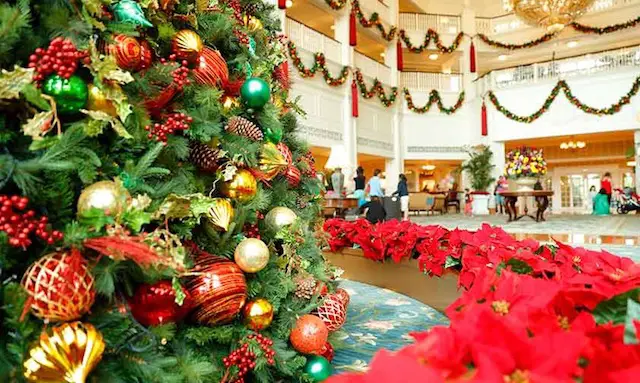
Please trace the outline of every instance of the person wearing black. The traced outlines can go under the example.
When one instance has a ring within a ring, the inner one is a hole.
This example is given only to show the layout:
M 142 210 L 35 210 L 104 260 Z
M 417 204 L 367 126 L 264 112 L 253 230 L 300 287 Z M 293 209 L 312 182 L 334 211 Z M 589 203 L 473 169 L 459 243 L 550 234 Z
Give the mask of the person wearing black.
M 360 165 L 356 170 L 356 177 L 354 177 L 355 186 L 355 190 L 364 190 L 365 188 L 366 183 L 366 179 L 364 175 L 364 170 Z
M 403 220 L 409 220 L 409 194 L 408 190 L 407 179 L 404 174 L 400 174 L 397 189 L 398 190 L 391 195 L 396 195 L 400 196 L 401 208 L 403 215 Z
M 386 217 L 386 211 L 379 197 L 375 196 L 372 196 L 370 201 L 364 204 L 360 208 L 360 214 L 367 208 L 366 218 L 369 222 L 374 223 L 383 222 Z

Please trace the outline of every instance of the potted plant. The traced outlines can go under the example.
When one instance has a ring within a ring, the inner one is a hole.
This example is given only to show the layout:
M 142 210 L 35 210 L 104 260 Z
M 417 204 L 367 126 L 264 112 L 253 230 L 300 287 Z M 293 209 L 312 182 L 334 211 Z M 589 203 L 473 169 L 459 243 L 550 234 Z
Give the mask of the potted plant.
M 487 189 L 495 180 L 492 173 L 495 166 L 492 162 L 492 158 L 493 154 L 488 146 L 480 145 L 466 150 L 470 158 L 462 164 L 460 169 L 468 173 L 471 181 L 473 199 L 472 203 L 473 209 L 473 214 L 484 215 L 489 214 L 488 206 L 490 194 Z
M 510 189 L 520 191 L 526 191 L 533 190 L 533 187 L 537 181 L 537 178 L 547 173 L 547 165 L 542 152 L 544 151 L 529 147 L 521 147 L 523 148 L 514 149 L 508 152 L 505 159 L 506 161 L 504 174 L 514 182 L 510 184 Z

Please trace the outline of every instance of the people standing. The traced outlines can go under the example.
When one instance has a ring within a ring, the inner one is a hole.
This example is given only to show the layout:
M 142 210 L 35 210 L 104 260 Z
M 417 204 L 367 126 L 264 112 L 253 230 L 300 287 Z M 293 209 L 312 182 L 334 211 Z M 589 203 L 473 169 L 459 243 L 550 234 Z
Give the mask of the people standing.
M 612 186 L 611 173 L 607 171 L 604 175 L 603 179 L 601 181 L 601 189 L 604 190 L 605 194 L 606 194 L 609 205 L 610 207 L 611 205 L 612 193 Z
M 409 220 L 409 194 L 408 190 L 407 179 L 404 174 L 399 174 L 399 180 L 396 192 L 392 194 L 400 196 L 401 210 L 403 214 L 403 220 Z
M 473 214 L 473 208 L 472 204 L 473 202 L 473 198 L 469 189 L 467 188 L 466 187 L 464 196 L 465 200 L 465 204 L 464 213 L 467 216 L 472 216 Z
M 593 212 L 595 211 L 595 199 L 598 193 L 596 189 L 595 185 L 592 185 L 589 190 L 588 198 L 589 198 L 588 202 L 590 203 L 590 211 Z
M 366 183 L 366 179 L 364 174 L 364 170 L 360 165 L 356 170 L 356 177 L 353 178 L 355 185 L 355 190 L 362 190 L 364 191 Z
M 361 214 L 366 208 L 366 218 L 369 222 L 374 224 L 379 222 L 383 222 L 386 217 L 386 212 L 379 196 L 372 196 L 370 201 L 366 203 L 359 208 Z
M 507 182 L 505 176 L 500 176 L 496 184 L 494 191 L 495 200 L 496 204 L 496 211 L 500 214 L 504 214 L 504 197 L 499 193 L 507 189 Z
M 367 192 L 370 197 L 378 197 L 383 198 L 384 194 L 382 187 L 382 183 L 380 177 L 381 169 L 375 169 L 372 177 L 367 184 Z

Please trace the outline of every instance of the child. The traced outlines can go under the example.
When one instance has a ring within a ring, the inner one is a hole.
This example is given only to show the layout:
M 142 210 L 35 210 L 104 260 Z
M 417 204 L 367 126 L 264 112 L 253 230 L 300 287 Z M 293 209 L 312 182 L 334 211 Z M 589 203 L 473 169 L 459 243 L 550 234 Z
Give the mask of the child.
M 472 206 L 473 198 L 471 194 L 469 188 L 465 189 L 465 203 L 464 214 L 467 216 L 472 216 Z
M 360 208 L 360 214 L 367 208 L 366 218 L 369 222 L 374 223 L 383 222 L 386 217 L 386 211 L 379 197 L 375 196 L 372 196 L 370 201 L 364 204 Z
M 593 184 L 590 188 L 589 192 L 589 196 L 588 201 L 590 204 L 589 208 L 590 212 L 593 212 L 595 209 L 595 199 L 598 193 L 597 194 L 596 188 Z

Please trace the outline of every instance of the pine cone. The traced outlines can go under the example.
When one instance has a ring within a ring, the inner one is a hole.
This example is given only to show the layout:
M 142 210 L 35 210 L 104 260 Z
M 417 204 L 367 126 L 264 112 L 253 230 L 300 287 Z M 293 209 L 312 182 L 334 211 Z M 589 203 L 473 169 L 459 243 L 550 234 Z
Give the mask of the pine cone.
M 316 286 L 316 282 L 314 278 L 310 276 L 300 276 L 295 279 L 296 287 L 294 293 L 297 298 L 310 300 L 312 298 L 315 292 Z
M 248 15 L 251 16 L 255 16 L 259 14 L 261 12 L 261 8 L 263 8 L 261 3 L 253 2 L 255 3 L 250 3 L 243 6 L 243 12 Z
M 238 135 L 246 137 L 255 141 L 259 141 L 263 140 L 264 135 L 257 125 L 245 118 L 237 116 L 233 116 L 235 117 L 230 118 L 225 129 L 228 132 Z
M 220 158 L 220 150 L 212 148 L 207 145 L 200 143 L 192 142 L 190 146 L 190 161 L 200 169 L 204 171 L 211 172 L 215 172 L 218 168 L 218 161 Z

